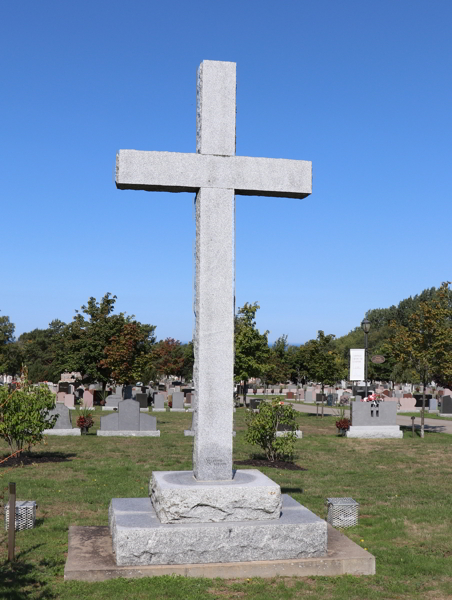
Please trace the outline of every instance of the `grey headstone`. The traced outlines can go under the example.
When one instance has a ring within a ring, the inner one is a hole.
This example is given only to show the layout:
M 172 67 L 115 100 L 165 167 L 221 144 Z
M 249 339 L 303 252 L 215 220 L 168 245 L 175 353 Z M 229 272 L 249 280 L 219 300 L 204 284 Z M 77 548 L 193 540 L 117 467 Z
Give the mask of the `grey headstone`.
M 430 411 L 434 410 L 438 410 L 438 402 L 436 398 L 431 398 L 429 401 L 429 409 Z
M 183 409 L 184 407 L 184 393 L 182 392 L 178 392 L 174 391 L 172 395 L 172 408 L 175 409 Z
M 356 401 L 351 403 L 351 417 L 353 426 L 373 426 L 377 427 L 382 426 L 397 426 L 397 402 L 392 401 L 380 402 L 376 407 L 373 402 L 364 402 Z
M 140 413 L 140 407 L 138 401 L 131 399 L 119 402 L 118 408 L 118 412 L 101 418 L 101 425 L 100 429 L 103 431 L 156 431 L 156 418 L 144 413 Z
M 54 427 L 54 429 L 72 429 L 71 416 L 69 408 L 63 404 L 57 403 L 54 409 L 50 410 L 49 417 L 56 415 L 58 415 L 58 418 Z
M 154 409 L 163 409 L 165 408 L 164 403 L 164 398 L 163 394 L 156 394 L 154 397 Z

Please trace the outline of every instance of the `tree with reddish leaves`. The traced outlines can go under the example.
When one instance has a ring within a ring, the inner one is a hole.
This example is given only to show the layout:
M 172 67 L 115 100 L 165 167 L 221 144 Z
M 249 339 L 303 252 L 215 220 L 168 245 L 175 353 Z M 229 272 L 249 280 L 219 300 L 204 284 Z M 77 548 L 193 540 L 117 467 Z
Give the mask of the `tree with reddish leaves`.
M 152 345 L 155 339 L 152 335 L 154 327 L 146 325 L 134 321 L 125 323 L 119 334 L 112 337 L 110 343 L 104 350 L 104 355 L 107 357 L 101 361 L 101 366 L 106 367 L 111 370 L 111 378 L 120 384 L 127 384 L 135 381 L 140 378 L 143 368 L 143 364 L 149 357 Z
M 185 360 L 184 351 L 180 341 L 170 338 L 168 338 L 157 343 L 152 350 L 151 358 L 152 364 L 159 376 L 163 376 L 167 377 L 174 376 L 181 376 L 184 368 Z

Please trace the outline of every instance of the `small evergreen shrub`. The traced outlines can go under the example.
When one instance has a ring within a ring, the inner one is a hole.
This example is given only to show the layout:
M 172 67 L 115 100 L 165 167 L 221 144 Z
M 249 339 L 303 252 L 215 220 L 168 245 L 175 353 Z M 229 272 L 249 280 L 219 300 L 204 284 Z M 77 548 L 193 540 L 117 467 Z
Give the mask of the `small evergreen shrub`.
M 296 436 L 295 432 L 296 428 L 295 411 L 290 403 L 286 405 L 279 399 L 274 399 L 271 403 L 263 401 L 260 405 L 258 413 L 249 412 L 247 416 L 247 423 L 248 427 L 245 438 L 247 442 L 260 447 L 265 453 L 268 460 L 272 462 L 279 460 L 292 461 L 294 455 Z M 293 430 L 287 432 L 283 437 L 277 437 L 276 434 L 279 425 L 284 425 Z

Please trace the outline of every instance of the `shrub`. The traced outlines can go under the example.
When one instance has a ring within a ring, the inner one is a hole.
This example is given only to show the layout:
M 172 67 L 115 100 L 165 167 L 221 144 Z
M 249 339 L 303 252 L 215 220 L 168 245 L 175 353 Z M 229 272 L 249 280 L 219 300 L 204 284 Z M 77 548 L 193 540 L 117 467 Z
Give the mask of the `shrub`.
M 32 446 L 43 441 L 43 430 L 53 428 L 57 420 L 57 414 L 49 418 L 49 411 L 55 407 L 55 397 L 50 391 L 47 385 L 43 384 L 38 387 L 33 386 L 25 378 L 15 389 L 10 391 L 7 386 L 0 386 L 0 437 L 8 443 L 13 454 L 26 448 L 30 450 Z
M 350 426 L 350 421 L 349 419 L 344 417 L 337 421 L 336 422 L 336 427 L 341 430 L 348 430 Z
M 248 427 L 245 438 L 249 443 L 260 446 L 265 453 L 268 460 L 272 462 L 276 460 L 285 460 L 289 461 L 293 460 L 296 436 L 295 431 L 296 427 L 295 412 L 291 404 L 285 405 L 279 399 L 275 399 L 271 402 L 261 402 L 258 413 L 249 412 L 247 416 L 247 423 Z M 276 437 L 276 433 L 279 425 L 284 425 L 293 430 L 282 437 Z

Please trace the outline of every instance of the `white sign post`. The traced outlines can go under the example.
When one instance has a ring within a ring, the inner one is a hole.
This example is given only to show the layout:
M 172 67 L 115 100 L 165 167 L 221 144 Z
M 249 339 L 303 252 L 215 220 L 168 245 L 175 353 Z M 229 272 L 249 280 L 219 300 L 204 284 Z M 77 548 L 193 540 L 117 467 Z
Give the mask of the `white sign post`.
M 360 381 L 364 380 L 365 364 L 365 349 L 350 349 L 350 381 Z

